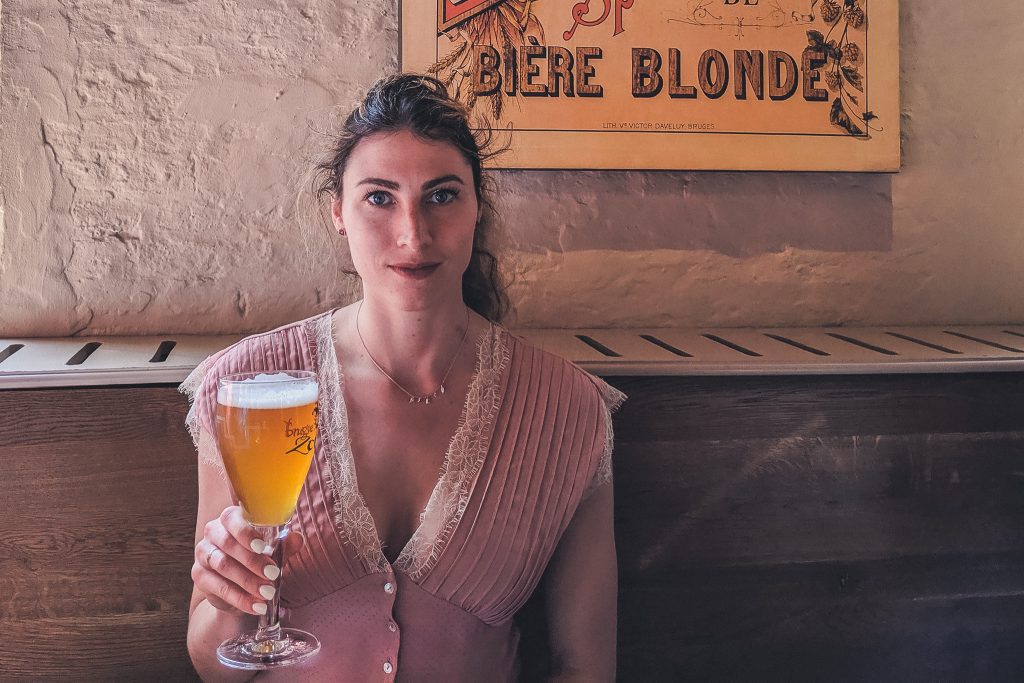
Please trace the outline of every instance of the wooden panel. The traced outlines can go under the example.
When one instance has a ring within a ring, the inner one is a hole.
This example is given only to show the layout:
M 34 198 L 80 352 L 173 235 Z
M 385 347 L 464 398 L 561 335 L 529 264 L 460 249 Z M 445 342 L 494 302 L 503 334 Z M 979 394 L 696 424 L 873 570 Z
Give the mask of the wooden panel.
M 873 559 L 907 555 L 958 552 L 997 552 L 1024 548 L 1024 525 L 1011 525 L 1008 520 L 1024 517 L 1024 431 L 1001 434 L 986 434 L 760 439 L 684 442 L 629 443 L 619 446 L 616 462 L 616 490 L 622 575 L 640 580 L 651 571 L 675 571 L 680 566 Z
M 780 565 L 678 573 L 673 581 L 625 582 L 620 593 L 619 659 L 621 680 L 806 681 L 1016 681 L 1024 667 L 1024 600 L 1019 592 L 1022 556 L 1000 558 L 928 558 L 843 564 Z M 973 574 L 975 584 L 1017 585 L 1017 593 L 992 590 L 970 594 L 957 593 Z M 922 597 L 921 592 L 937 587 L 940 592 Z
M 183 423 L 187 401 L 170 387 L 122 388 L 0 392 L 0 458 L 6 475 L 0 482 L 0 496 L 5 502 L 5 519 L 0 531 L 0 618 L 5 626 L 0 645 L 1 676 L 39 680 L 196 680 L 185 646 L 196 499 L 196 457 Z
M 59 681 L 199 681 L 184 650 L 184 624 L 180 614 L 187 613 L 187 601 L 185 608 L 123 614 L 86 615 L 82 614 L 69 617 L 22 620 L 5 624 L 10 627 L 0 652 L 4 680 Z
M 178 448 L 186 443 L 192 448 L 183 424 L 187 408 L 186 399 L 172 388 L 155 387 L 143 388 L 119 387 L 0 391 L 0 412 L 5 418 L 0 424 L 0 447 L 29 447 L 28 452 L 57 447 L 66 442 L 110 441 L 114 436 L 130 447 L 129 453 L 136 456 L 140 451 L 131 444 L 148 444 L 167 439 Z M 92 467 L 101 472 L 108 466 L 102 459 L 81 457 L 74 462 L 80 467 Z M 114 455 L 100 445 L 95 445 L 96 453 L 104 457 Z M 118 459 L 123 467 L 138 461 L 138 457 Z
M 684 441 L 729 438 L 778 438 L 884 435 L 889 434 L 945 434 L 963 431 L 980 432 L 1024 431 L 1024 416 L 1019 399 L 1024 397 L 1024 376 L 1020 372 L 952 375 L 894 375 L 771 377 L 671 377 L 649 378 L 623 377 L 610 378 L 611 382 L 631 396 L 617 417 L 616 442 Z
M 736 680 L 1015 680 L 1024 666 L 1024 380 L 1018 373 L 922 376 L 611 378 L 631 396 L 616 417 L 616 523 L 620 570 L 619 674 L 622 681 Z M 58 680 L 195 680 L 184 646 L 195 504 L 195 455 L 183 425 L 186 401 L 170 387 L 0 391 L 0 455 L 6 476 L 0 482 L 6 513 L 0 532 L 0 613 L 5 637 L 0 640 L 0 677 Z M 521 616 L 526 680 L 537 680 L 545 665 L 542 595 L 536 597 Z
M 619 673 L 622 680 L 822 681 L 1017 680 L 1024 665 L 1024 397 L 1021 375 L 907 376 L 814 378 L 613 378 L 611 382 L 631 395 L 616 418 L 616 528 L 620 570 Z

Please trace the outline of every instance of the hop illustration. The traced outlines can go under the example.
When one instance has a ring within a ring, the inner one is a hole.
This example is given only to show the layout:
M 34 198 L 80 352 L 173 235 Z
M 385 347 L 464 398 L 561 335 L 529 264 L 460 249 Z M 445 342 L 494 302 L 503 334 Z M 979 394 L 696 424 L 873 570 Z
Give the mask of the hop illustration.
M 822 5 L 821 10 L 821 15 L 824 21 L 830 24 L 835 23 L 841 14 L 840 6 L 833 0 L 825 0 Z
M 840 77 L 838 73 L 831 71 L 825 74 L 825 81 L 828 88 L 833 91 L 837 91 L 840 86 Z
M 861 51 L 858 45 L 854 43 L 848 43 L 842 47 L 842 58 L 847 62 L 852 64 L 858 62 L 861 56 Z
M 845 10 L 844 15 L 848 24 L 855 29 L 859 28 L 864 24 L 865 16 L 863 9 L 856 5 L 855 5 Z

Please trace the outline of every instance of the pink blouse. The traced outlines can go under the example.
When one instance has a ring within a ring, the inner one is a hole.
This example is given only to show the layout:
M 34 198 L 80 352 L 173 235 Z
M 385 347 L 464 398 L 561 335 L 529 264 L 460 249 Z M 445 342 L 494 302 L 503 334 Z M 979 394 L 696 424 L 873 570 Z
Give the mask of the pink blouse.
M 234 372 L 306 369 L 316 372 L 320 383 L 319 433 L 315 456 L 299 500 L 293 524 L 307 539 L 301 551 L 286 560 L 282 585 L 283 624 L 309 630 L 321 640 L 322 650 L 308 662 L 259 675 L 265 681 L 512 681 L 516 679 L 518 634 L 512 618 L 533 592 L 579 504 L 593 490 L 611 480 L 612 413 L 626 396 L 566 360 L 531 346 L 494 324 L 478 343 L 476 365 L 458 427 L 451 440 L 439 478 L 421 517 L 421 523 L 393 564 L 385 559 L 373 520 L 358 489 L 342 389 L 345 379 L 332 343 L 331 311 L 243 340 L 203 362 L 181 386 L 194 399 L 187 421 L 202 458 L 221 466 L 212 430 L 217 378 Z

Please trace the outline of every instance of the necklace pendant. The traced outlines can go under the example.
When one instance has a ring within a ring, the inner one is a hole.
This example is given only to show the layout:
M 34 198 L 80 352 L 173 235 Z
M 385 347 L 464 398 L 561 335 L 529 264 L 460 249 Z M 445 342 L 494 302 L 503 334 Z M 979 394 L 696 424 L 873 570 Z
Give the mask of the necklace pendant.
M 356 332 L 364 351 L 372 364 L 399 390 L 409 396 L 409 403 L 425 403 L 429 405 L 433 401 L 446 392 L 444 384 L 459 356 L 459 352 L 464 344 L 470 330 L 470 309 L 466 306 L 466 328 L 445 373 L 437 390 L 430 394 L 422 396 L 417 396 L 408 391 L 391 376 L 375 359 L 367 347 L 359 326 L 359 318 L 364 301 L 360 301 L 356 314 L 355 324 Z M 455 0 L 456 4 L 462 0 Z

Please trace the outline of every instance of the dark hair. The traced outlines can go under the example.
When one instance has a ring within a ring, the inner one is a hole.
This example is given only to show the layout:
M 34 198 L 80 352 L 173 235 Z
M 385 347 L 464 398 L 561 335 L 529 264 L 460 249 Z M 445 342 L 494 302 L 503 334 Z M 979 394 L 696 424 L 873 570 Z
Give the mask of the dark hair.
M 469 111 L 459 102 L 450 96 L 442 83 L 433 77 L 415 74 L 399 74 L 382 78 L 372 86 L 358 107 L 349 114 L 337 135 L 326 158 L 315 167 L 314 192 L 318 201 L 341 197 L 343 172 L 353 151 L 363 139 L 377 133 L 407 130 L 425 139 L 449 143 L 459 150 L 472 169 L 475 193 L 481 210 L 474 234 L 471 259 L 462 279 L 462 295 L 467 306 L 489 320 L 499 323 L 511 309 L 496 259 L 489 249 L 488 239 L 491 233 L 495 211 L 490 201 L 490 181 L 482 173 L 482 163 L 504 150 L 489 151 L 492 139 L 487 128 L 474 132 L 469 126 Z

